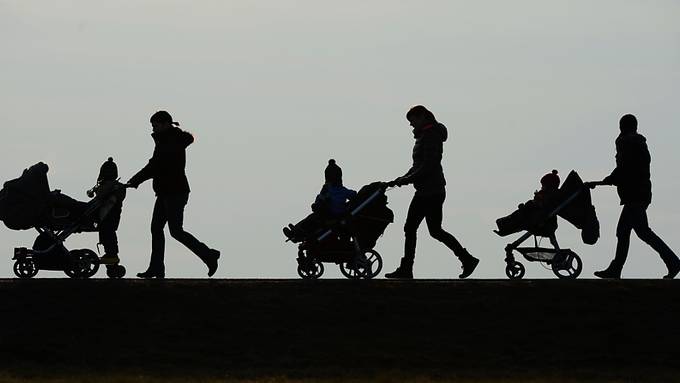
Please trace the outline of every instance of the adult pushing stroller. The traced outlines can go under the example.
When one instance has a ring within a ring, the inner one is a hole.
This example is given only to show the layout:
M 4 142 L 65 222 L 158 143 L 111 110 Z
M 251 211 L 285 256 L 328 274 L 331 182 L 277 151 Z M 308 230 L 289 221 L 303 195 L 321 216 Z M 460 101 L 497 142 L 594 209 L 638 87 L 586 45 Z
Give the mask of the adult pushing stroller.
M 374 248 L 379 238 L 394 218 L 393 212 L 387 206 L 386 187 L 381 183 L 372 183 L 361 188 L 357 194 L 349 203 L 349 213 L 344 217 L 340 218 L 320 231 L 303 238 L 296 238 L 293 242 L 300 242 L 297 260 L 298 264 L 297 271 L 302 279 L 318 279 L 324 272 L 324 263 L 334 263 L 338 265 L 342 274 L 348 279 L 371 279 L 378 275 L 382 269 L 383 261 L 379 253 Z
M 87 192 L 93 198 L 88 202 L 81 202 L 63 194 L 58 190 L 50 191 L 47 175 L 49 167 L 43 163 L 38 163 L 25 170 L 19 178 L 6 182 L 0 193 L 0 218 L 9 229 L 16 230 L 36 229 L 38 235 L 31 248 L 21 247 L 14 249 L 14 272 L 17 277 L 24 279 L 32 278 L 41 270 L 53 270 L 62 271 L 71 278 L 91 278 L 100 268 L 100 260 L 96 253 L 89 249 L 68 250 L 63 243 L 74 233 L 99 231 L 100 225 L 107 218 L 113 218 L 115 223 L 114 232 L 120 217 L 120 209 L 111 209 L 111 204 L 122 204 L 125 194 L 125 186 L 117 182 L 105 192 Z M 116 263 L 107 265 L 107 277 L 115 279 L 125 276 L 125 267 Z M 108 159 L 114 167 L 113 159 Z
M 541 207 L 531 201 L 523 204 L 513 213 L 496 221 L 498 229 L 494 231 L 500 236 L 505 236 L 523 231 L 527 232 L 514 242 L 506 246 L 506 275 L 511 279 L 521 279 L 525 273 L 525 269 L 521 262 L 516 261 L 513 252 L 517 251 L 529 262 L 540 262 L 550 267 L 554 274 L 560 279 L 576 279 L 582 271 L 582 260 L 575 252 L 570 249 L 559 247 L 555 233 L 557 229 L 557 215 L 569 222 L 581 231 L 581 236 L 584 243 L 590 245 L 595 244 L 599 238 L 599 224 L 594 207 L 591 201 L 590 191 L 575 171 L 571 171 L 561 188 L 548 198 Z M 538 237 L 548 237 L 553 248 L 540 247 Z M 520 247 L 521 243 L 534 236 L 534 247 Z

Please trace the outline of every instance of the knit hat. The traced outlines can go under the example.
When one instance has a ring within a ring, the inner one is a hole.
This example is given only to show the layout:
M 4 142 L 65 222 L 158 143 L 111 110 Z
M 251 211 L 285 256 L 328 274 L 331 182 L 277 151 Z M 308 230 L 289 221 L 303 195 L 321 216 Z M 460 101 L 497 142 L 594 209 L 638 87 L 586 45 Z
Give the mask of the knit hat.
M 175 122 L 172 117 L 167 111 L 161 110 L 162 111 L 158 111 L 151 116 L 150 121 L 152 123 L 171 124 L 175 126 L 179 126 L 179 123 Z
M 338 185 L 342 185 L 342 170 L 336 163 L 334 159 L 330 159 L 328 162 L 328 165 L 325 170 L 325 182 L 328 184 Z
M 118 170 L 116 164 L 110 156 L 107 161 L 103 163 L 101 167 L 99 172 L 98 181 L 110 181 L 118 179 Z
M 544 190 L 557 190 L 559 187 L 561 182 L 557 170 L 552 170 L 552 172 L 545 175 L 541 178 L 541 184 Z

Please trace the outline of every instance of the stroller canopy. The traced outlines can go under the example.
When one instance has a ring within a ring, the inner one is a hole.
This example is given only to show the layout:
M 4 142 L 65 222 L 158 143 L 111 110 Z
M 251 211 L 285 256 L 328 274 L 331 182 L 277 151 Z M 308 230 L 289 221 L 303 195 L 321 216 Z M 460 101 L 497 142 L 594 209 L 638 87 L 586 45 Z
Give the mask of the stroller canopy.
M 50 191 L 47 177 L 48 167 L 45 163 L 40 162 L 24 170 L 20 177 L 6 182 L 2 190 L 0 190 L 0 218 L 5 224 L 9 228 L 13 230 L 26 230 L 34 227 L 49 205 L 50 195 Z
M 372 183 L 361 188 L 354 199 L 350 200 L 349 207 L 350 212 L 354 212 L 351 222 L 351 226 L 356 235 L 361 247 L 365 249 L 372 249 L 389 224 L 393 222 L 394 216 L 392 210 L 387 207 L 387 198 L 380 183 Z M 367 204 L 364 204 L 368 199 L 375 195 L 376 191 L 379 194 Z
M 564 182 L 559 191 L 559 201 L 570 201 L 557 212 L 559 216 L 569 222 L 577 228 L 581 230 L 581 236 L 584 243 L 590 245 L 594 245 L 598 240 L 600 236 L 600 227 L 595 208 L 592 203 L 590 189 L 586 187 L 577 173 L 572 170 Z

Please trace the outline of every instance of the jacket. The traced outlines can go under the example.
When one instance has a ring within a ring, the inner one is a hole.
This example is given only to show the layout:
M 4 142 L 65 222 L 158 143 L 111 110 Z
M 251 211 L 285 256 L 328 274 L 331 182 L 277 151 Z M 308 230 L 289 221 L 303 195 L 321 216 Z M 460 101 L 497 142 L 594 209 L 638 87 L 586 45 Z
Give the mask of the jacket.
M 414 129 L 414 134 L 415 142 L 412 154 L 413 165 L 406 174 L 399 179 L 399 183 L 403 185 L 413 184 L 417 192 L 431 194 L 444 193 L 446 182 L 441 164 L 443 153 L 443 143 L 448 139 L 448 133 L 446 127 L 442 124 L 437 122 L 433 124 L 419 129 Z
M 622 133 L 616 140 L 616 167 L 609 176 L 602 181 L 607 184 L 615 185 L 621 201 L 621 205 L 634 204 L 650 205 L 652 196 L 650 174 L 650 169 L 651 157 L 647 146 L 645 137 L 635 132 L 631 133 Z
M 194 139 L 190 133 L 183 131 L 176 127 L 172 127 L 164 131 L 152 134 L 155 145 L 153 154 L 147 165 L 131 178 L 129 183 L 135 187 L 149 179 L 153 179 L 153 189 L 157 195 L 182 194 L 190 192 L 189 184 L 185 173 L 186 159 L 186 148 L 193 143 Z

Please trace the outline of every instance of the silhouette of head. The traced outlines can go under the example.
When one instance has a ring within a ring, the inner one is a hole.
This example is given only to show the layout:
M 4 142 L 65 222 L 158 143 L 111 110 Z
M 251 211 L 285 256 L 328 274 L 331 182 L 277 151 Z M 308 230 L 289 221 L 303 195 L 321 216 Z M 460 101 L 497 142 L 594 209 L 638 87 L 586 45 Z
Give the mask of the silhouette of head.
M 179 123 L 173 121 L 172 116 L 166 111 L 161 110 L 153 114 L 150 119 L 151 124 L 155 133 L 161 132 L 173 127 L 174 126 L 179 126 Z
M 110 181 L 118 179 L 118 169 L 116 164 L 110 156 L 107 161 L 103 163 L 101 167 L 99 172 L 98 181 Z
M 413 106 L 407 113 L 406 117 L 410 124 L 414 129 L 418 129 L 424 126 L 435 123 L 436 121 L 434 114 L 422 105 Z
M 342 170 L 336 163 L 334 159 L 330 159 L 327 166 L 325 170 L 325 180 L 326 184 L 337 186 L 342 186 Z
M 542 190 L 549 191 L 554 191 L 558 190 L 561 181 L 558 175 L 558 170 L 552 170 L 552 172 L 547 174 L 542 177 L 540 181 L 542 186 Z
M 632 133 L 637 131 L 637 127 L 638 123 L 636 117 L 631 114 L 627 114 L 622 117 L 621 117 L 619 125 L 620 125 L 620 131 L 623 133 Z

